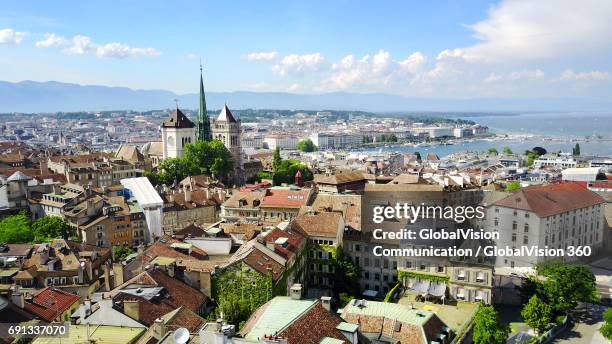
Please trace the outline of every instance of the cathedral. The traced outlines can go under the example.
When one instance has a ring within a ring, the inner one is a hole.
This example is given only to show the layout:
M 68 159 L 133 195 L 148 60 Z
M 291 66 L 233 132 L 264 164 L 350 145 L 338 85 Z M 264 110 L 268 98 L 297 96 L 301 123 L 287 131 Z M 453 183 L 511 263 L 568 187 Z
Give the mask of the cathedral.
M 200 65 L 200 77 L 199 106 L 197 118 L 195 124 L 182 113 L 178 107 L 167 120 L 163 122 L 161 127 L 162 133 L 163 159 L 181 157 L 183 156 L 185 146 L 198 140 L 209 141 L 214 139 L 222 142 L 231 154 L 234 165 L 234 182 L 239 185 L 245 183 L 244 168 L 242 158 L 241 135 L 241 121 L 234 116 L 225 104 L 216 119 L 211 121 L 207 113 L 202 70 Z

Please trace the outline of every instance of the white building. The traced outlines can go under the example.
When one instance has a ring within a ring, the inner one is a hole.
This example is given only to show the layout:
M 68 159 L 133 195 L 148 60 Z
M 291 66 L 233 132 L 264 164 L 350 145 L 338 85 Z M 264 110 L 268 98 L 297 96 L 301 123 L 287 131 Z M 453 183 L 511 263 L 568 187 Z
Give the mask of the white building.
M 415 123 L 412 128 L 411 131 L 414 136 L 417 136 L 425 134 L 430 138 L 452 137 L 454 134 L 453 128 L 449 127 L 431 126 L 425 126 L 420 123 Z
M 320 133 L 315 133 L 310 136 L 311 141 L 317 146 L 319 150 L 334 149 L 341 149 L 361 144 L 363 141 L 363 135 L 354 133 L 330 132 L 322 132 Z
M 492 203 L 487 209 L 486 224 L 487 231 L 499 232 L 499 238 L 496 242 L 497 247 L 507 247 L 513 249 L 521 249 L 521 246 L 569 250 L 569 247 L 586 246 L 590 247 L 593 253 L 603 244 L 604 218 L 604 210 L 605 200 L 596 193 L 589 190 L 577 183 L 568 182 L 523 188 L 518 192 Z M 495 266 L 501 268 L 506 268 L 530 271 L 536 263 L 544 261 L 546 257 L 526 254 L 521 256 L 505 257 L 498 257 Z M 566 257 L 553 257 L 549 259 L 562 259 L 568 262 L 577 258 L 565 256 Z
M 244 181 L 242 154 L 241 127 L 241 120 L 234 117 L 227 105 L 224 105 L 217 118 L 213 121 L 212 134 L 213 139 L 219 140 L 224 143 L 225 146 L 231 154 L 234 165 L 234 178 L 237 183 L 240 184 Z
M 263 147 L 271 150 L 275 150 L 278 146 L 282 150 L 297 150 L 297 143 L 299 142 L 299 138 L 295 136 L 289 135 L 271 134 L 266 136 L 263 140 Z
M 161 128 L 162 132 L 163 152 L 163 158 L 175 158 L 183 156 L 185 145 L 196 142 L 196 128 L 194 123 L 190 120 L 177 108 L 166 121 L 163 122 Z
M 577 166 L 577 162 L 575 158 L 571 155 L 567 153 L 563 153 L 559 155 L 547 154 L 539 157 L 538 159 L 534 160 L 534 167 L 539 168 L 547 167 L 560 168 L 558 169 L 574 168 Z
M 597 180 L 597 176 L 600 172 L 602 168 L 596 167 L 592 167 L 588 168 L 569 168 L 562 171 L 562 180 L 567 181 L 575 181 L 592 182 Z
M 163 201 L 147 177 L 139 177 L 135 178 L 131 178 L 121 179 L 121 183 L 128 191 L 142 209 L 147 223 L 148 231 L 145 237 L 145 242 L 153 242 L 153 237 L 161 237 L 163 234 L 162 230 L 163 216 Z

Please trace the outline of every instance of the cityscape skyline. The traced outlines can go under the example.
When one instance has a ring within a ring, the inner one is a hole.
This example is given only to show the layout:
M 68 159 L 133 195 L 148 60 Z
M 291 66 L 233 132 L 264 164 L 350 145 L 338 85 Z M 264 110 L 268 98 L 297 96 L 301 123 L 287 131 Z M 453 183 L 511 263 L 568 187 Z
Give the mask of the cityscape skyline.
M 570 2 L 480 1 L 460 5 L 447 2 L 433 4 L 397 3 L 383 7 L 365 3 L 243 4 L 229 8 L 222 4 L 186 2 L 176 6 L 157 1 L 143 10 L 135 2 L 110 6 L 94 2 L 86 4 L 5 3 L 5 16 L 0 16 L 0 50 L 4 67 L 0 67 L 0 79 L 12 82 L 29 80 L 130 87 L 136 89 L 162 89 L 180 93 L 193 93 L 200 57 L 204 63 L 204 82 L 209 91 L 272 91 L 313 94 L 341 91 L 361 93 L 387 93 L 418 97 L 476 98 L 505 97 L 581 97 L 609 100 L 610 73 L 612 6 L 604 1 L 588 1 L 575 8 Z

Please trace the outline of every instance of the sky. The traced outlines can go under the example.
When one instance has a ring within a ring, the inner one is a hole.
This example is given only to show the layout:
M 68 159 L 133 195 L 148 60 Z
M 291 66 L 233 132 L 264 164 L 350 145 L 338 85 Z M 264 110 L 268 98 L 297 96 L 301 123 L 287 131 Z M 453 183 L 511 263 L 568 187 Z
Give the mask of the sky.
M 200 57 L 203 61 L 205 88 L 212 91 L 272 91 L 302 93 L 351 92 L 396 94 L 419 97 L 469 98 L 512 97 L 520 98 L 583 97 L 612 101 L 612 0 L 569 0 L 433 1 L 214 1 L 34 1 L 8 0 L 2 2 L 0 14 L 0 80 L 15 82 L 29 80 L 130 87 L 136 89 L 165 89 L 181 94 L 198 92 Z

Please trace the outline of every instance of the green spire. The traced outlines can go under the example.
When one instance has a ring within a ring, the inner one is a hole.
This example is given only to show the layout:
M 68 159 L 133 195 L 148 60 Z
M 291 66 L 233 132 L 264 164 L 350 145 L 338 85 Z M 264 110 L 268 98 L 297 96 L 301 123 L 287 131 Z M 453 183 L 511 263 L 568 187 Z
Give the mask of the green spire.
M 199 104 L 199 108 L 197 120 L 197 139 L 199 140 L 208 141 L 212 140 L 212 136 L 210 124 L 210 120 L 207 114 L 204 87 L 203 82 L 202 69 L 202 65 L 200 61 L 200 83 Z

